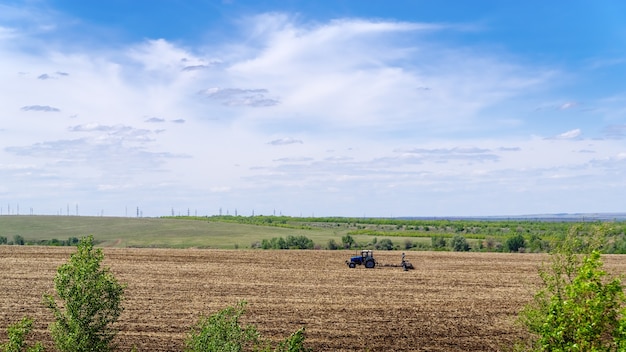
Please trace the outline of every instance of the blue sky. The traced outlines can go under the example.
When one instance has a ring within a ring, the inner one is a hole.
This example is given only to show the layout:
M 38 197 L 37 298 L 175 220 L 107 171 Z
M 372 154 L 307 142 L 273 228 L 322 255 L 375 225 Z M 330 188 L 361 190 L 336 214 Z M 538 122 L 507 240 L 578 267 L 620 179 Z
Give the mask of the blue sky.
M 320 216 L 471 216 L 558 213 L 625 212 L 626 182 L 626 7 L 622 1 L 525 1 L 248 1 L 170 0 L 134 1 L 0 0 L 0 209 L 3 214 L 66 214 L 118 216 L 155 216 L 175 214 L 210 215 L 214 214 Z

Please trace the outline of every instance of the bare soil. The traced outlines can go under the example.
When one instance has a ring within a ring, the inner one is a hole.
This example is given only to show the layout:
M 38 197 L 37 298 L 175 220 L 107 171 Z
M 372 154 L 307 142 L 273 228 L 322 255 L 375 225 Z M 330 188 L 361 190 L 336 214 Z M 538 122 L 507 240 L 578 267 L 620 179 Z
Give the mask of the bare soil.
M 351 251 L 247 251 L 180 249 L 125 249 L 105 248 L 105 265 L 109 267 L 120 282 L 127 284 L 123 313 L 118 324 L 120 332 L 116 341 L 121 351 L 182 351 L 186 334 L 201 314 L 210 314 L 243 300 L 247 302 L 243 323 L 255 324 L 264 337 L 280 340 L 301 327 L 306 327 L 307 345 L 317 351 L 506 351 L 516 341 L 525 337 L 524 331 L 514 323 L 517 313 L 530 300 L 539 283 L 537 268 L 548 256 L 537 254 L 453 253 L 449 252 L 407 252 L 407 258 L 417 269 L 405 272 L 401 268 L 349 269 L 343 262 L 355 253 Z M 0 343 L 6 341 L 6 327 L 26 315 L 37 319 L 31 340 L 43 341 L 51 351 L 52 346 L 47 327 L 52 320 L 51 314 L 42 304 L 42 293 L 53 293 L 53 281 L 57 267 L 68 260 L 73 248 L 46 247 L 0 246 Z M 608 272 L 619 274 L 626 271 L 626 256 L 603 256 Z M 384 263 L 399 264 L 401 252 L 375 252 L 377 259 Z

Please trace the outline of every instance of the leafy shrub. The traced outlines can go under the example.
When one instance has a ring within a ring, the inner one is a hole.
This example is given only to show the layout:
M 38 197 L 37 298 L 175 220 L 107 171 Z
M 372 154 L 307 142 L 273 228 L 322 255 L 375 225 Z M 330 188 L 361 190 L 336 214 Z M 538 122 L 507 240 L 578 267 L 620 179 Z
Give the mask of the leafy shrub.
M 274 350 L 274 352 L 309 352 L 313 350 L 304 346 L 305 337 L 304 333 L 306 329 L 303 327 L 292 334 L 283 341 L 282 340 Z
M 201 316 L 197 324 L 193 326 L 187 338 L 185 351 L 190 352 L 212 351 L 219 352 L 238 352 L 243 350 L 247 346 L 253 346 L 259 343 L 259 334 L 254 326 L 250 325 L 243 327 L 240 326 L 239 319 L 244 312 L 246 301 L 241 301 L 234 307 L 228 307 L 210 316 Z
M 455 235 L 452 239 L 451 242 L 451 246 L 453 250 L 458 252 L 463 251 L 469 251 L 470 249 L 469 243 L 467 241 L 463 236 L 459 235 Z
M 191 329 L 185 342 L 186 347 L 185 352 L 202 352 L 206 351 L 217 352 L 239 352 L 245 350 L 251 350 L 263 352 L 308 352 L 312 350 L 304 346 L 305 337 L 304 333 L 305 329 L 301 328 L 282 341 L 273 350 L 269 341 L 263 341 L 259 333 L 254 325 L 241 326 L 239 320 L 245 311 L 246 301 L 241 301 L 234 307 L 228 307 L 210 316 L 201 316 L 198 321 Z
M 335 250 L 339 249 L 339 245 L 337 243 L 334 239 L 330 239 L 328 242 L 327 247 L 329 250 Z
M 314 248 L 314 244 L 313 240 L 310 239 L 303 235 L 297 236 L 290 236 L 292 235 L 286 237 L 286 247 L 290 249 L 312 249 Z
M 385 250 L 392 250 L 394 249 L 394 245 L 391 239 L 385 238 L 378 241 L 375 246 L 376 249 Z
M 505 243 L 505 246 L 509 252 L 520 252 L 521 249 L 526 247 L 526 242 L 522 234 L 518 232 L 518 234 L 514 236 L 507 239 Z
M 16 245 L 25 245 L 25 239 L 20 235 L 14 235 L 13 240 L 13 244 Z
M 348 235 L 342 236 L 342 243 L 345 249 L 351 249 L 353 245 L 354 247 L 355 241 L 351 235 L 347 234 Z
M 447 246 L 447 242 L 444 236 L 432 236 L 431 239 L 432 247 L 435 249 L 442 249 L 446 247 Z
M 531 349 L 539 351 L 623 351 L 626 347 L 626 319 L 624 305 L 626 301 L 621 283 L 618 278 L 607 280 L 606 273 L 602 268 L 600 253 L 590 242 L 581 247 L 581 241 L 575 237 L 575 232 L 572 232 L 561 246 L 551 254 L 551 267 L 540 270 L 540 276 L 543 282 L 543 288 L 536 294 L 533 302 L 524 308 L 520 315 L 521 322 L 535 335 L 529 344 Z M 591 249 L 591 252 L 581 257 L 576 253 L 579 248 Z
M 32 329 L 33 319 L 25 316 L 20 322 L 11 325 L 7 328 L 8 342 L 4 344 L 0 345 L 0 351 L 5 352 L 19 352 L 23 351 L 30 352 L 41 352 L 45 350 L 40 342 L 38 342 L 32 347 L 26 346 L 25 338 Z
M 104 256 L 101 249 L 93 249 L 93 237 L 89 236 L 81 240 L 77 247 L 77 252 L 71 255 L 69 262 L 60 266 L 54 280 L 54 284 L 57 295 L 63 303 L 63 307 L 57 305 L 55 298 L 48 294 L 44 295 L 44 303 L 54 313 L 55 322 L 50 325 L 51 334 L 58 350 L 75 352 L 84 351 L 108 351 L 113 349 L 111 342 L 117 332 L 110 326 L 116 322 L 122 311 L 121 303 L 125 286 L 119 284 L 108 268 L 101 268 L 101 262 Z
M 0 245 L 3 244 L 7 244 L 8 240 L 7 237 L 3 236 L 0 236 Z

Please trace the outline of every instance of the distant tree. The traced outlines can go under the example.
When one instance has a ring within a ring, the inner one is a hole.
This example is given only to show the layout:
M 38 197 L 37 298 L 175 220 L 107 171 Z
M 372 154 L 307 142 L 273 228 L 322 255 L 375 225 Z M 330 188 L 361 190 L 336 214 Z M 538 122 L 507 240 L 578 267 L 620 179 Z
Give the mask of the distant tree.
M 518 234 L 514 236 L 507 239 L 505 243 L 506 249 L 510 252 L 519 252 L 521 248 L 525 248 L 526 246 L 526 242 L 522 234 L 518 232 Z
M 20 235 L 14 235 L 13 240 L 13 244 L 18 245 L 24 245 L 25 243 L 25 242 L 24 238 Z
M 451 246 L 453 250 L 458 252 L 465 251 L 469 251 L 470 247 L 466 239 L 462 236 L 457 234 L 452 238 L 451 242 Z
M 352 247 L 355 243 L 355 241 L 351 235 L 347 234 L 348 235 L 342 236 L 342 243 L 344 247 L 344 248 L 349 249 L 353 248 Z
M 445 238 L 442 236 L 432 236 L 431 239 L 432 247 L 435 249 L 441 249 L 446 247 L 447 246 L 447 242 Z
M 336 250 L 340 247 L 334 239 L 330 239 L 328 242 L 327 246 L 329 250 Z
M 391 239 L 385 238 L 383 239 L 382 239 L 376 244 L 376 248 L 378 249 L 385 250 L 392 250 L 394 249 L 394 245 Z
M 288 236 L 285 242 L 286 243 L 286 247 L 292 249 L 313 249 L 314 247 L 314 242 L 310 239 L 303 235 L 297 236 L 290 236 L 292 235 Z
M 0 237 L 0 245 L 3 244 L 7 244 L 8 240 L 7 237 L 1 236 Z

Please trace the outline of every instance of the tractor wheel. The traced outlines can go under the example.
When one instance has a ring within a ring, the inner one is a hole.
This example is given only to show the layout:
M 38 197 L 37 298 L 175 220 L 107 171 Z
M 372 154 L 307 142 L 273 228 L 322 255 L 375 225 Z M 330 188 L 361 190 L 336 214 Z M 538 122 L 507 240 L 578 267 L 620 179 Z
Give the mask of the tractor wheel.
M 348 264 L 349 268 L 355 268 L 356 266 L 356 264 L 351 262 L 351 263 Z
M 368 268 L 374 268 L 375 266 L 375 261 L 373 260 L 369 260 L 365 262 L 365 267 Z

